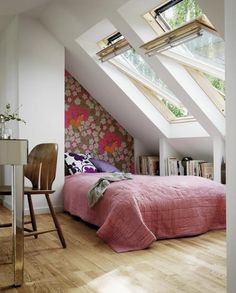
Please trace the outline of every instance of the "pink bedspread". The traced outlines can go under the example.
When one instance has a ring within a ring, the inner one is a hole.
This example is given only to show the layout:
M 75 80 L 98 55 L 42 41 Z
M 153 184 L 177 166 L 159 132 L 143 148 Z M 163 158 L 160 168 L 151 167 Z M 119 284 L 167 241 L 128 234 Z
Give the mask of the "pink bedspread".
M 147 248 L 156 239 L 172 238 L 176 237 L 196 235 L 215 229 L 220 229 L 225 228 L 226 224 L 225 193 L 225 186 L 215 182 L 200 177 L 188 176 L 177 176 L 163 177 L 155 176 L 133 175 L 133 180 L 127 180 L 111 183 L 105 192 L 103 198 L 92 208 L 88 207 L 86 194 L 90 188 L 101 176 L 108 175 L 107 173 L 86 173 L 67 176 L 65 180 L 64 191 L 64 209 L 73 215 L 79 216 L 82 219 L 99 227 L 97 235 L 110 245 L 111 248 L 118 252 L 122 252 Z

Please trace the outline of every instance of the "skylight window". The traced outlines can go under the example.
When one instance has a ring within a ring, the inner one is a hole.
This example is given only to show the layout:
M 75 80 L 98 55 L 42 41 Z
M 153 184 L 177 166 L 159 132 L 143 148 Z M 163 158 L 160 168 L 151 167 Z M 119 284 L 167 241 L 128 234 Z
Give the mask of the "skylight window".
M 189 120 L 195 119 L 190 115 L 188 111 L 172 92 L 167 87 L 162 80 L 157 77 L 155 73 L 142 57 L 135 52 L 124 37 L 118 32 L 117 32 L 98 42 L 98 45 L 103 48 L 103 49 L 96 53 L 102 62 L 109 61 L 127 76 L 131 81 L 163 115 L 168 121 L 173 122 L 182 121 L 182 119 Z
M 195 80 L 222 113 L 225 114 L 224 78 L 225 66 L 225 59 L 224 42 L 206 16 L 202 12 L 196 0 L 171 0 L 156 8 L 155 8 L 144 16 L 159 36 L 141 46 L 145 51 L 148 56 L 159 54 L 163 54 L 171 58 L 184 65 Z M 155 19 L 155 25 L 153 21 Z
M 176 122 L 177 120 L 181 120 L 181 118 L 188 119 L 188 118 L 193 119 L 193 118 L 188 111 L 174 94 L 167 87 L 161 79 L 159 79 L 149 65 L 145 62 L 143 58 L 139 55 L 132 49 L 131 49 L 110 60 L 111 63 L 128 76 L 128 77 L 134 84 L 148 99 L 163 115 L 168 121 L 172 122 Z
M 225 115 L 225 96 L 223 92 L 224 90 L 224 81 L 203 73 L 197 70 L 192 69 L 186 67 L 187 70 L 199 85 L 209 98 L 215 105 L 222 114 Z
M 141 46 L 146 50 L 146 54 L 150 56 L 163 52 L 163 54 L 167 55 L 189 66 L 191 66 L 211 75 L 224 79 L 224 42 L 206 16 L 202 14 L 202 12 L 196 0 L 171 0 L 147 13 L 144 17 L 154 29 L 159 36 L 155 39 Z
M 201 51 L 198 49 L 204 47 L 203 53 L 206 49 L 206 48 L 216 43 L 220 43 L 220 38 L 214 35 L 218 34 L 215 29 L 206 17 L 206 16 L 202 15 L 202 16 L 195 19 L 175 29 L 169 31 L 162 34 L 158 37 L 152 40 L 141 46 L 141 47 L 145 49 L 147 54 L 150 56 L 154 54 L 158 53 L 178 47 L 178 52 L 190 54 L 194 51 Z M 208 35 L 205 38 L 205 33 Z M 188 47 L 185 45 L 188 44 Z M 208 36 L 211 35 L 211 37 Z M 198 40 L 201 39 L 201 41 Z
M 198 17 L 202 15 L 202 12 L 198 4 L 197 0 L 171 0 L 163 2 L 165 3 L 154 8 L 143 16 L 146 20 L 158 34 L 172 30 Z

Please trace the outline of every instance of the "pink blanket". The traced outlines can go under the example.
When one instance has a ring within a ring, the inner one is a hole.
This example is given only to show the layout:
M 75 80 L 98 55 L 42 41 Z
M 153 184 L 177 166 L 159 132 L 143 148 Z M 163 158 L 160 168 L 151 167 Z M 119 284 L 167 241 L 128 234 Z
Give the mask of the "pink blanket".
M 127 180 L 111 183 L 106 190 L 102 199 L 92 208 L 88 208 L 87 198 L 86 194 L 90 188 L 100 177 L 109 174 L 103 173 L 85 173 L 68 176 L 66 177 L 64 188 L 64 209 L 73 215 L 79 216 L 82 219 L 99 227 L 97 235 L 110 245 L 111 248 L 118 252 L 122 252 L 147 248 L 156 239 L 172 238 L 177 237 L 196 235 L 215 229 L 220 229 L 225 228 L 226 224 L 225 193 L 225 186 L 210 180 L 194 176 L 169 176 L 163 177 L 155 176 L 133 175 L 133 180 Z

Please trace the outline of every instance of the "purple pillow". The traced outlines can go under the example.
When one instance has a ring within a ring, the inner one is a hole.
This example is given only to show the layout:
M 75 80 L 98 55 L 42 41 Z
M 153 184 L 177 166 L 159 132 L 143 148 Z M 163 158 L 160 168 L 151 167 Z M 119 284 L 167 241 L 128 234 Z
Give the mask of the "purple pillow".
M 96 167 L 98 173 L 99 172 L 107 172 L 111 173 L 116 172 L 120 172 L 120 170 L 116 168 L 116 167 L 105 161 L 97 159 L 90 159 L 90 160 L 95 167 Z
M 72 175 L 76 173 L 93 173 L 97 171 L 95 166 L 93 165 L 89 159 L 90 157 L 91 156 L 86 154 L 68 153 L 69 152 L 65 153 L 65 162 L 68 168 L 69 173 Z

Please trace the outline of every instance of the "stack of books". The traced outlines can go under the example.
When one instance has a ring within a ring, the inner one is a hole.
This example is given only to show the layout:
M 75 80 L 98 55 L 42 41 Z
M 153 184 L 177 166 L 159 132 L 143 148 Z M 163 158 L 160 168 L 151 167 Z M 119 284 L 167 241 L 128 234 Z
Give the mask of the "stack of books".
M 145 175 L 159 175 L 159 157 L 157 156 L 151 156 L 145 155 L 147 156 L 140 156 L 139 159 L 139 173 Z
M 201 164 L 205 163 L 205 161 L 203 160 L 190 160 L 186 162 L 186 175 L 197 176 L 202 176 Z
M 204 161 L 205 160 L 192 160 L 186 161 L 184 166 L 183 167 L 183 162 L 174 157 L 168 157 L 167 160 L 167 173 L 169 176 L 174 175 L 186 175 L 184 174 L 191 176 L 199 176 L 213 180 L 214 178 L 213 167 L 213 163 L 209 163 Z

